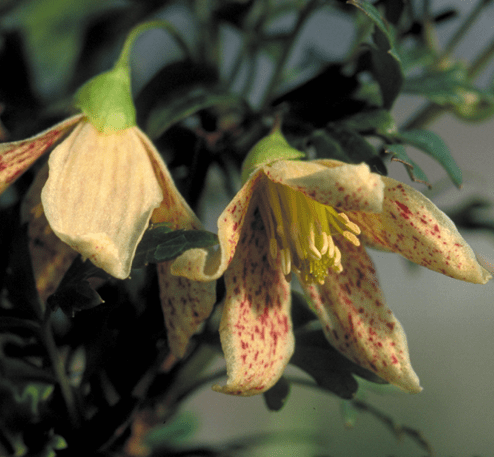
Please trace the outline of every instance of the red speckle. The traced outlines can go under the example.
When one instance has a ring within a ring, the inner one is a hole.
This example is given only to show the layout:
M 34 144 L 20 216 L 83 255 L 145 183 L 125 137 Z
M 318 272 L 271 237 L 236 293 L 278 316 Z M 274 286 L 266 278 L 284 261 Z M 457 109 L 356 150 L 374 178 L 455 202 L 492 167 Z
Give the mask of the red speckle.
M 238 224 L 235 222 L 233 226 L 233 231 L 236 232 L 238 227 Z
M 387 324 L 386 322 L 386 326 L 392 331 L 394 330 L 395 324 L 395 323 L 388 322 Z
M 394 364 L 398 364 L 399 362 L 395 355 L 392 355 L 391 357 L 393 365 Z
M 403 211 L 402 216 L 406 218 L 407 219 L 409 219 L 409 215 L 413 214 L 412 213 L 407 206 L 398 201 L 395 201 L 396 205 Z
M 354 331 L 354 327 L 353 323 L 352 316 L 349 312 L 348 314 L 348 319 L 350 326 L 350 328 L 352 332 Z
M 434 227 L 434 231 L 436 232 L 440 232 L 439 226 L 436 224 Z

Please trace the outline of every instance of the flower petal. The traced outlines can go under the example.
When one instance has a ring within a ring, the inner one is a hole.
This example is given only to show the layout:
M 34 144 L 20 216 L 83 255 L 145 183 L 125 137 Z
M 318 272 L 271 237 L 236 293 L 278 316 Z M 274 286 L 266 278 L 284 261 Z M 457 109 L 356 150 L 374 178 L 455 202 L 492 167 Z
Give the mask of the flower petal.
M 211 314 L 216 298 L 216 281 L 200 282 L 172 275 L 170 267 L 172 262 L 163 262 L 157 265 L 161 304 L 167 329 L 167 336 L 170 350 L 178 359 L 184 356 L 190 339 L 200 326 Z M 145 134 L 139 130 L 138 133 L 147 149 L 157 177 L 163 191 L 163 199 L 159 207 L 154 210 L 151 219 L 153 223 L 167 222 L 171 224 L 173 229 L 202 229 L 202 225 L 178 190 L 161 156 Z
M 47 298 L 55 292 L 66 271 L 78 254 L 53 233 L 44 214 L 40 196 L 41 190 L 48 178 L 48 166 L 46 163 L 37 174 L 22 203 L 21 210 L 22 223 L 28 223 L 28 232 L 29 248 L 36 285 L 41 301 L 45 303 Z
M 323 285 L 309 285 L 303 286 L 311 299 L 313 307 L 321 322 L 328 341 L 344 355 L 363 367 L 372 371 L 382 378 L 406 391 L 414 393 L 421 391 L 419 380 L 410 363 L 406 337 L 400 324 L 386 305 L 376 278 L 373 263 L 362 246 L 357 247 L 343 238 L 335 239 L 343 255 L 342 264 L 344 269 L 339 275 L 330 269 L 328 277 Z
M 279 257 L 276 268 L 271 267 L 268 261 L 268 241 L 263 227 L 255 218 L 254 210 L 247 216 L 234 259 L 225 274 L 225 281 L 227 290 L 220 328 L 220 336 L 227 365 L 228 380 L 225 386 L 213 386 L 214 391 L 245 396 L 262 393 L 274 385 L 281 376 L 293 352 L 294 342 L 290 313 L 291 298 L 289 284 L 282 273 Z
M 72 248 L 115 277 L 122 279 L 128 277 L 136 248 L 148 224 L 152 212 L 162 201 L 163 195 L 145 147 L 135 129 L 131 128 L 109 135 L 100 134 L 91 124 L 83 122 L 52 152 L 49 161 L 49 176 L 41 197 L 46 216 L 54 232 Z
M 24 140 L 15 142 L 0 144 L 0 194 L 11 184 L 45 152 L 74 126 L 78 122 L 82 119 L 83 115 L 79 114 L 69 118 L 31 138 Z
M 234 256 L 235 251 L 251 200 L 257 186 L 263 176 L 260 170 L 254 173 L 235 196 L 223 212 L 218 219 L 218 234 L 220 250 L 193 249 L 189 250 L 176 259 L 172 266 L 172 273 L 178 275 L 201 281 L 208 281 L 219 278 L 224 272 L 232 260 Z
M 475 254 L 456 228 L 453 222 L 428 199 L 422 194 L 411 187 L 391 178 L 382 177 L 385 187 L 385 194 L 383 212 L 379 214 L 348 213 L 348 216 L 361 228 L 364 241 L 373 246 L 398 253 L 413 262 L 451 277 L 474 283 L 484 284 L 492 277 L 477 261 Z
M 308 197 L 321 203 L 345 211 L 381 212 L 383 203 L 383 186 L 380 175 L 371 172 L 367 164 L 363 163 L 358 165 L 344 164 L 340 162 L 328 160 L 321 160 L 316 162 L 290 161 L 280 161 L 261 167 L 266 175 L 274 182 L 286 185 L 303 193 Z
M 152 164 L 155 174 L 163 193 L 163 199 L 158 207 L 153 212 L 151 220 L 154 223 L 166 222 L 170 224 L 173 229 L 202 229 L 202 225 L 177 188 L 161 156 L 147 136 L 139 128 L 134 128 L 147 152 Z
M 200 326 L 210 315 L 216 300 L 215 281 L 207 282 L 195 281 L 172 275 L 170 269 L 170 262 L 163 262 L 157 265 L 158 269 L 161 303 L 167 329 L 167 336 L 170 350 L 178 359 L 184 356 L 190 339 Z

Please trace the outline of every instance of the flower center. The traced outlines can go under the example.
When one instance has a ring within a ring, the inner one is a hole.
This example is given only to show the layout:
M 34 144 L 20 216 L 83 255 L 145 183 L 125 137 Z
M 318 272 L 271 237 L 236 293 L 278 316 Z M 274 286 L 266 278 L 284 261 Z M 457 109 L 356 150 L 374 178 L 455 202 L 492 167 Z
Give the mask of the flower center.
M 321 204 L 305 196 L 302 192 L 296 191 L 287 186 L 266 180 L 265 195 L 262 196 L 259 206 L 262 219 L 270 241 L 270 263 L 273 268 L 280 250 L 282 270 L 285 275 L 289 277 L 291 271 L 298 273 L 304 282 L 309 284 L 315 282 L 323 284 L 330 268 L 339 274 L 343 269 L 341 262 L 341 252 L 334 243 L 333 236 L 341 235 L 357 247 L 361 244 L 357 237 L 360 233 L 360 228 L 355 224 L 343 213 L 338 213 L 333 207 Z

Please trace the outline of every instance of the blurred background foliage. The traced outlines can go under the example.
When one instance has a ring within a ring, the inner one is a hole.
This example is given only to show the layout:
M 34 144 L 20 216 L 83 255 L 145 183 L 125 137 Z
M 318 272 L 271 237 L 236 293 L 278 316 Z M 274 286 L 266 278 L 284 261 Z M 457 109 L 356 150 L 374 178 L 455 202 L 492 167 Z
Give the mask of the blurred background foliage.
M 462 186 L 462 174 L 443 139 L 425 128 L 446 111 L 467 122 L 482 122 L 494 116 L 494 86 L 491 74 L 486 85 L 475 83 L 494 55 L 494 40 L 468 62 L 457 60 L 452 53 L 491 1 L 477 1 L 461 23 L 454 6 L 437 10 L 430 1 L 382 0 L 373 2 L 361 0 L 145 0 L 0 0 L 0 141 L 12 141 L 28 137 L 70 115 L 73 94 L 86 80 L 112 67 L 130 30 L 143 21 L 158 18 L 170 21 L 170 29 L 150 32 L 140 39 L 132 57 L 134 92 L 139 124 L 161 151 L 182 194 L 201 218 L 215 211 L 216 202 L 204 199 L 212 169 L 221 171 L 219 179 L 228 199 L 237 191 L 240 180 L 240 166 L 249 149 L 268 132 L 275 116 L 283 117 L 283 132 L 293 146 L 306 152 L 309 158 L 332 158 L 351 163 L 366 162 L 374 172 L 386 175 L 390 161 L 402 162 L 411 179 L 425 190 L 433 184 L 419 164 L 421 153 L 430 156 L 442 166 L 452 185 Z M 177 362 L 168 353 L 155 269 L 146 264 L 173 258 L 189 247 L 216 243 L 207 233 L 199 239 L 161 227 L 142 241 L 131 280 L 115 281 L 77 258 L 46 307 L 36 294 L 25 230 L 19 219 L 19 204 L 45 159 L 41 160 L 18 180 L 0 199 L 0 286 L 2 290 L 0 312 L 0 454 L 40 456 L 82 454 L 91 455 L 237 455 L 270 440 L 286 442 L 287 437 L 262 435 L 216 447 L 186 448 L 187 438 L 194 430 L 195 418 L 176 414 L 183 400 L 224 373 L 203 374 L 220 351 L 215 313 L 195 340 L 189 357 Z M 351 425 L 357 412 L 368 411 L 398 436 L 405 434 L 427 453 L 432 448 L 417 430 L 397 425 L 390 417 L 356 397 L 361 378 L 381 386 L 383 381 L 345 358 L 327 344 L 302 296 L 294 292 L 293 318 L 297 344 L 292 363 L 310 376 L 312 386 L 343 398 L 343 420 Z M 494 231 L 493 222 L 477 211 L 492 206 L 491 200 L 475 197 L 457 204 L 449 213 L 460 229 Z M 317 17 L 346 24 L 336 54 L 303 40 L 309 21 Z M 390 112 L 397 98 L 407 93 L 420 97 L 424 104 L 402 125 L 398 125 Z M 307 384 L 308 380 L 286 377 L 264 395 L 267 408 L 274 411 L 283 408 L 292 383 Z M 456 30 L 445 47 L 438 46 L 437 34 L 442 26 L 453 22 Z M 317 435 L 291 435 L 290 440 L 318 440 Z M 218 303 L 225 293 L 221 282 L 218 286 Z M 296 50 L 303 58 L 293 59 Z

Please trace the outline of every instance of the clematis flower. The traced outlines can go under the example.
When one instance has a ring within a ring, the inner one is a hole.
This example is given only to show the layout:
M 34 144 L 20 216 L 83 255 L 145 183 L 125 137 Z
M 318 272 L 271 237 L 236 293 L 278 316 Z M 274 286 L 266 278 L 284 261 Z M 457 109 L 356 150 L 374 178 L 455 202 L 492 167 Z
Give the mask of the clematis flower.
M 136 125 L 135 107 L 132 101 L 128 57 L 131 42 L 143 30 L 164 24 L 160 21 L 154 21 L 137 27 L 131 34 L 120 58 L 114 68 L 89 80 L 76 94 L 76 104 L 83 112 L 29 139 L 0 145 L 0 192 L 4 190 L 39 157 L 57 143 L 48 160 L 48 179 L 36 180 L 23 209 L 23 217 L 30 222 L 30 247 L 33 254 L 36 278 L 40 294 L 44 299 L 52 292 L 73 257 L 56 239 L 61 241 L 115 278 L 124 279 L 129 276 L 136 248 L 150 222 L 167 222 L 172 229 L 200 229 L 201 224 L 178 191 L 160 155 L 149 139 Z M 178 357 L 183 357 L 191 335 L 210 313 L 215 300 L 215 283 L 199 283 L 171 275 L 168 261 L 158 265 L 162 304 L 171 352 Z M 42 186 L 41 199 L 36 191 Z
M 352 165 L 333 160 L 302 161 L 293 159 L 300 155 L 276 131 L 255 146 L 257 159 L 247 158 L 247 181 L 218 219 L 219 251 L 191 250 L 179 257 L 172 266 L 172 273 L 207 282 L 225 273 L 226 295 L 220 329 L 220 336 L 227 365 L 228 380 L 225 386 L 213 386 L 216 391 L 240 395 L 252 395 L 269 389 L 280 377 L 293 352 L 294 340 L 291 327 L 289 282 L 293 272 L 298 277 L 330 343 L 345 356 L 405 391 L 418 392 L 422 389 L 410 362 L 406 337 L 401 325 L 386 305 L 376 277 L 374 266 L 363 244 L 395 252 L 418 264 L 460 280 L 484 285 L 492 276 L 478 264 L 474 253 L 459 233 L 450 219 L 418 191 L 393 179 L 372 173 L 366 164 Z M 269 161 L 269 150 L 277 155 Z

